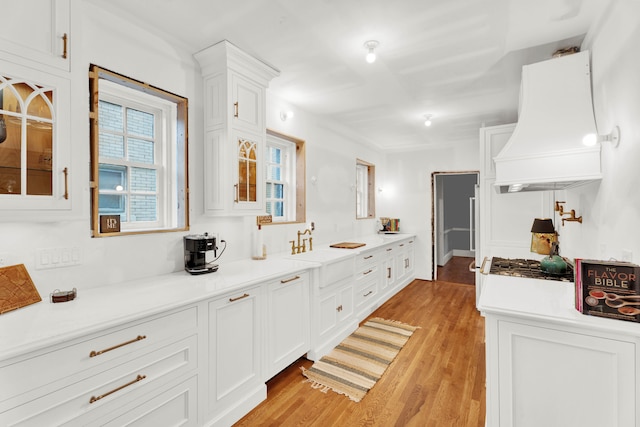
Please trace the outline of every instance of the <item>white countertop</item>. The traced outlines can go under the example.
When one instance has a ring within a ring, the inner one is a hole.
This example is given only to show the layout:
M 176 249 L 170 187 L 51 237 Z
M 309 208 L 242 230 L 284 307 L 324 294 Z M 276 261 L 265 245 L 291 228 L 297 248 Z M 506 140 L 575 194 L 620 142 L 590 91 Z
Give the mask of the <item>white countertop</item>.
M 413 236 L 409 233 L 350 239 L 346 241 L 367 243 L 362 247 L 355 249 L 336 249 L 323 244 L 311 251 L 301 254 L 276 254 L 264 260 L 244 260 L 229 262 L 220 262 L 218 272 L 200 275 L 191 275 L 184 271 L 78 291 L 78 295 L 74 301 L 52 304 L 48 295 L 41 295 L 43 301 L 0 315 L 0 360 L 2 360 L 125 323 L 234 291 L 243 287 L 265 282 L 286 275 L 291 275 L 369 250 Z
M 590 329 L 610 333 L 617 333 L 640 337 L 640 324 L 621 320 L 609 319 L 585 315 L 576 310 L 574 306 L 574 284 L 571 282 L 513 277 L 491 274 L 485 277 L 478 307 L 483 315 L 492 314 L 541 321 L 569 326 L 586 327 Z
M 276 257 L 259 261 L 249 260 L 221 263 L 218 272 L 200 275 L 191 275 L 184 271 L 84 290 L 79 290 L 76 300 L 55 304 L 51 303 L 48 295 L 41 295 L 43 301 L 0 315 L 0 360 L 72 339 L 107 328 L 230 292 L 240 288 L 306 270 L 313 266 L 308 263 Z

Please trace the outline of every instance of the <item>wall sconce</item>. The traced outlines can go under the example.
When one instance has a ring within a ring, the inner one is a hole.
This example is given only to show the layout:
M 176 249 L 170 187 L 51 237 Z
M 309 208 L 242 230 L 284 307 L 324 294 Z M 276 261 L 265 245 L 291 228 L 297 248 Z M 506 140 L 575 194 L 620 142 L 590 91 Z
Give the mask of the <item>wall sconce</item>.
M 365 58 L 368 63 L 372 63 L 375 62 L 376 58 L 375 48 L 377 48 L 379 44 L 379 42 L 375 40 L 369 40 L 364 43 L 364 47 L 367 49 L 367 53 Z
M 617 148 L 620 142 L 620 131 L 619 126 L 615 126 L 609 134 L 605 135 L 598 135 L 594 133 L 589 134 L 585 135 L 582 141 L 584 145 L 589 147 L 594 146 L 598 143 L 606 142 L 610 142 L 612 147 Z
M 546 219 L 535 218 L 531 230 L 532 236 L 530 252 L 546 255 L 551 254 L 554 243 L 558 241 L 556 232 L 553 223 L 551 219 Z
M 282 121 L 285 121 L 294 117 L 294 113 L 291 111 L 281 111 L 280 113 L 280 117 Z
M 424 124 L 427 128 L 428 127 L 432 125 L 432 115 L 430 114 L 428 115 L 426 115 L 425 118 Z
M 562 204 L 567 203 L 563 201 L 555 201 L 555 211 L 557 211 L 562 219 L 562 225 L 564 227 L 565 221 L 582 223 L 582 216 L 576 217 L 575 214 L 575 210 L 571 209 L 569 212 L 565 212 Z M 564 218 L 565 214 L 569 218 Z

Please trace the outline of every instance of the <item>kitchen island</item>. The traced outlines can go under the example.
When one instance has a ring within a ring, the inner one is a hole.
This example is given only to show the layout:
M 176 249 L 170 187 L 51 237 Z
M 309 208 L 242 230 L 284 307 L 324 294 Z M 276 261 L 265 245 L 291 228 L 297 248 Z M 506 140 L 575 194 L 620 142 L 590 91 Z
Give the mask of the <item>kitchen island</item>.
M 485 317 L 487 374 L 487 427 L 592 426 L 636 427 L 640 421 L 638 398 L 640 394 L 640 324 L 583 315 L 574 308 L 574 283 L 493 275 L 488 275 L 485 280 L 478 308 Z

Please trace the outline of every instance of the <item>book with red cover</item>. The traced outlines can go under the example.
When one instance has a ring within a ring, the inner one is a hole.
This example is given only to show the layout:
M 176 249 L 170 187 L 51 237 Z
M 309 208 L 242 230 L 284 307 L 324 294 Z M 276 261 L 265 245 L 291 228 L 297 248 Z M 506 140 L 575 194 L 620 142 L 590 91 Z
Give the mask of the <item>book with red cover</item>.
M 576 259 L 574 273 L 575 291 L 575 308 L 583 314 L 627 321 L 640 322 L 640 266 L 627 262 Z

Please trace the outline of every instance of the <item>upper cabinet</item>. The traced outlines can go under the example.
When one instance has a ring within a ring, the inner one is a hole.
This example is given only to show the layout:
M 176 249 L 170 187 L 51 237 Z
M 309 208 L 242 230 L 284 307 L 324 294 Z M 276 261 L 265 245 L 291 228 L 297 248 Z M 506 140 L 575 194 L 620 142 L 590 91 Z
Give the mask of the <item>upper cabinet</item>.
M 69 71 L 70 9 L 70 0 L 30 0 L 28 1 L 11 1 L 3 2 L 2 9 L 3 21 L 0 27 L 0 51 L 4 52 L 17 58 L 26 65 L 43 64 L 65 71 Z
M 42 211 L 63 212 L 71 210 L 72 202 L 70 183 L 71 179 L 70 154 L 70 81 L 66 78 L 49 74 L 26 67 L 0 60 L 0 215 L 4 218 L 13 217 L 23 219 L 32 217 L 50 220 L 50 215 L 43 215 Z
M 265 110 L 266 100 L 266 89 L 271 79 L 279 75 L 279 71 L 245 53 L 227 41 L 223 41 L 194 54 L 202 69 L 204 89 L 204 177 L 205 198 L 204 205 L 205 213 L 209 215 L 228 215 L 257 214 L 265 212 L 264 183 L 265 179 L 264 162 L 264 150 L 266 138 Z

